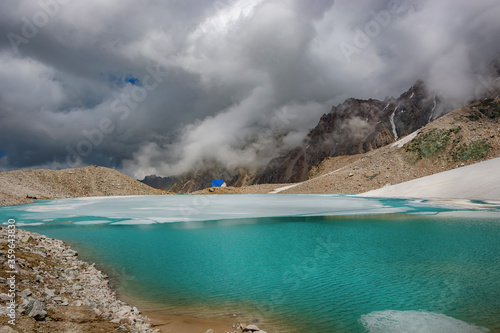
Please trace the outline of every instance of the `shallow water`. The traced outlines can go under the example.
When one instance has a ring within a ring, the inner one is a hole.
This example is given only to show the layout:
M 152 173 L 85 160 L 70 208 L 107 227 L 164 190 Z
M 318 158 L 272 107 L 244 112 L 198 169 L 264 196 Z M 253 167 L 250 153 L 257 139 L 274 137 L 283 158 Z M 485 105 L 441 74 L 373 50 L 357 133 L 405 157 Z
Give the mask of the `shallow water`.
M 112 274 L 120 291 L 132 297 L 148 301 L 150 306 L 176 313 L 203 312 L 207 314 L 242 312 L 256 319 L 270 332 L 399 332 L 500 332 L 500 208 L 493 203 L 480 210 L 460 209 L 432 204 L 424 201 L 365 198 L 329 195 L 237 195 L 232 196 L 177 196 L 75 199 L 48 201 L 30 205 L 0 208 L 0 219 L 14 218 L 22 228 L 71 242 L 84 258 L 96 262 Z

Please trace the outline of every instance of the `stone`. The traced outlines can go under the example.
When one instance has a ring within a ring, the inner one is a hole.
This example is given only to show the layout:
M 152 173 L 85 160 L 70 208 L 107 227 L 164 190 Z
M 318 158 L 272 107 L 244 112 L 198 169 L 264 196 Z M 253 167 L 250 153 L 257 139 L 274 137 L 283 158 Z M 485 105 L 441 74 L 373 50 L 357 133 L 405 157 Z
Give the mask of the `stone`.
M 73 291 L 79 291 L 83 290 L 83 287 L 76 283 L 73 285 Z
M 243 332 L 249 332 L 258 331 L 260 330 L 256 325 L 250 324 L 252 325 L 247 325 L 247 326 L 243 328 Z
M 9 297 L 9 295 L 5 293 L 1 293 L 0 296 L 0 300 L 6 301 L 11 299 L 11 297 Z
M 33 237 L 29 234 L 27 234 L 23 236 L 21 240 L 22 243 L 28 243 L 34 241 Z
M 26 314 L 31 317 L 38 321 L 44 320 L 47 314 L 47 313 L 43 304 L 38 300 L 32 300 L 32 301 L 26 310 Z
M 1 306 L 0 304 L 0 316 L 7 316 L 9 312 L 9 308 L 8 310 L 7 306 Z
M 47 257 L 47 254 L 45 252 L 41 251 L 33 251 L 34 254 L 37 254 L 45 258 Z
M 62 303 L 63 301 L 62 297 L 53 297 L 52 300 L 57 303 Z
M 210 329 L 205 332 L 206 333 L 213 333 L 215 332 L 211 329 Z
M 22 297 L 27 297 L 33 294 L 31 290 L 29 288 L 24 290 L 23 290 L 21 294 Z
M 55 291 L 48 288 L 45 288 L 44 291 L 46 295 L 50 298 L 53 298 L 55 295 Z
M 66 250 L 62 253 L 63 258 L 64 257 L 73 257 L 78 255 L 77 251 L 70 249 L 68 249 Z
M 8 326 L 2 326 L 4 327 L 0 327 L 0 333 L 18 333 L 18 331 L 14 330 L 12 327 Z

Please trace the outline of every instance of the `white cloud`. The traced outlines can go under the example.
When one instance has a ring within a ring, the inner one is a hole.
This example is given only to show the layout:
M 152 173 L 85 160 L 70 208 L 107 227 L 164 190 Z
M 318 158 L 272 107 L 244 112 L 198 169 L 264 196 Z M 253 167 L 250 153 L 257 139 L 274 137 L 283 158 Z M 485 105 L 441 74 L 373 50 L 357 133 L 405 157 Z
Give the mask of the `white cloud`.
M 397 96 L 406 90 L 418 79 L 426 80 L 432 88 L 456 97 L 467 94 L 479 84 L 477 73 L 499 54 L 500 6 L 497 0 L 453 1 L 318 0 L 313 2 L 305 0 L 149 1 L 93 1 L 74 0 L 60 7 L 60 12 L 15 54 L 7 39 L 0 40 L 0 117 L 0 142 L 12 142 L 0 146 L 6 152 L 10 166 L 14 168 L 64 163 L 67 144 L 74 145 L 85 138 L 81 131 L 95 129 L 103 117 L 111 117 L 117 126 L 83 162 L 124 168 L 130 174 L 143 174 L 154 171 L 162 175 L 177 174 L 214 156 L 222 164 L 262 163 L 282 150 L 299 142 L 331 107 L 349 97 L 382 99 L 387 95 Z M 142 80 L 149 72 L 145 69 L 158 66 L 166 73 L 160 85 L 122 121 L 117 121 L 111 110 L 116 94 L 126 91 L 124 78 L 129 75 Z M 23 16 L 30 17 L 40 9 L 38 2 L 26 1 L 0 3 L 0 33 L 5 36 L 10 32 L 21 34 Z M 364 46 L 356 39 L 358 30 L 368 35 L 367 28 L 376 26 L 376 13 L 391 10 L 390 23 L 381 25 Z M 276 112 L 286 112 L 293 116 L 280 131 L 273 125 Z M 355 46 L 356 50 L 348 62 L 341 47 L 343 43 Z

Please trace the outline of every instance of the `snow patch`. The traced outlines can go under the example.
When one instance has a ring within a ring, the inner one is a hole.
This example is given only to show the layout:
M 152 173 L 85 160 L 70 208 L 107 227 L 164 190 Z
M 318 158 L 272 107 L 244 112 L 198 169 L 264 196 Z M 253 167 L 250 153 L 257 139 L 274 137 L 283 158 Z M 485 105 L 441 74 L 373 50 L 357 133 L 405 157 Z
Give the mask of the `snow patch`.
M 433 110 L 432 108 L 431 113 L 428 120 L 429 124 L 431 122 L 434 115 L 434 111 L 436 107 L 437 103 L 436 102 L 436 96 L 434 96 L 434 101 Z
M 384 311 L 376 311 L 366 315 L 362 315 L 359 321 L 369 333 L 398 333 L 402 332 L 411 333 L 440 333 L 444 332 L 465 333 L 472 333 L 491 332 L 488 328 L 476 326 L 454 318 L 442 314 L 423 311 L 405 311 L 388 310 Z
M 411 141 L 419 134 L 420 130 L 418 130 L 414 132 L 399 140 L 391 145 L 391 148 L 401 148 L 406 144 Z
M 398 105 L 393 112 L 390 117 L 390 121 L 392 126 L 392 130 L 394 135 L 395 141 L 397 141 L 399 137 L 398 138 L 397 129 L 394 120 L 395 114 L 397 110 L 399 107 L 399 105 Z

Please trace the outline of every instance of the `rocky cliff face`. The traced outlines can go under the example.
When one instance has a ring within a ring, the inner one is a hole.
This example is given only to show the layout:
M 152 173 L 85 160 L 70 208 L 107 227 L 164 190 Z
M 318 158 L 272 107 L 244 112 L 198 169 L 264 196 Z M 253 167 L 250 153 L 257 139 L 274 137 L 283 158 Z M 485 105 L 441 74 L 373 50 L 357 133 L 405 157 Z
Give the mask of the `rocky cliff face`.
M 304 181 L 310 176 L 311 170 L 328 157 L 359 154 L 387 145 L 413 132 L 455 108 L 427 89 L 423 82 L 418 81 L 409 90 L 397 98 L 387 97 L 382 101 L 374 99 L 362 100 L 352 98 L 337 106 L 332 107 L 329 113 L 322 116 L 315 128 L 310 131 L 306 138 L 300 145 L 276 158 L 272 159 L 266 167 L 259 170 L 240 169 L 236 170 L 229 170 L 210 160 L 198 169 L 189 171 L 181 176 L 164 178 L 153 176 L 146 177 L 142 182 L 153 187 L 183 193 L 187 193 L 210 187 L 212 179 L 222 178 L 231 186 L 238 186 L 269 183 L 287 183 Z M 486 86 L 482 88 L 483 92 L 472 95 L 469 102 L 487 97 L 498 97 L 500 90 L 500 81 L 497 77 L 500 73 L 500 59 L 491 64 L 491 78 Z
M 332 108 L 331 112 L 322 116 L 318 124 L 308 135 L 300 147 L 294 149 L 285 155 L 272 160 L 267 167 L 256 176 L 255 183 L 282 183 L 297 182 L 306 180 L 312 167 L 317 165 L 327 157 L 364 153 L 371 150 L 388 144 L 420 128 L 439 115 L 436 111 L 443 112 L 443 107 L 439 99 L 428 91 L 420 80 L 412 87 L 398 98 L 387 98 L 383 101 L 372 99 L 367 100 L 349 99 L 337 106 Z

